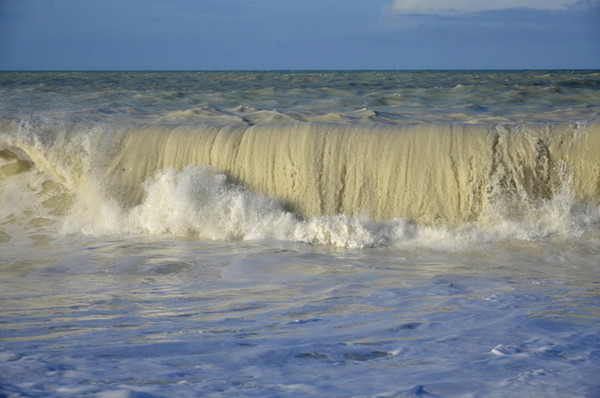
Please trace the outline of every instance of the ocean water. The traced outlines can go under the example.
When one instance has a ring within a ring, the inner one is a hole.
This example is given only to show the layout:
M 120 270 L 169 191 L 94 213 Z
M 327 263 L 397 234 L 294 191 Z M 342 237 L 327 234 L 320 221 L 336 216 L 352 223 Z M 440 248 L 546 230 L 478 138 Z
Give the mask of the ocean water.
M 0 72 L 0 397 L 600 397 L 600 71 L 421 71 L 283 72 Z

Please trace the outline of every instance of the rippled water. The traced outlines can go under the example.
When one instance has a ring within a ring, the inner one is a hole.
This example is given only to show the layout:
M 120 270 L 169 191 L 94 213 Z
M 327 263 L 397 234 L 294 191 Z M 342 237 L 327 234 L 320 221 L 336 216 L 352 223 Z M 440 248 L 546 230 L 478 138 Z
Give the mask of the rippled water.
M 275 242 L 200 242 L 177 239 L 86 240 L 53 242 L 51 248 L 36 248 L 37 255 L 12 253 L 2 263 L 2 390 L 6 396 L 213 396 L 333 396 L 596 396 L 600 391 L 595 375 L 600 361 L 599 284 L 594 279 L 600 259 L 597 244 L 568 252 L 557 252 L 551 245 L 523 244 L 455 254 L 384 249 L 348 250 Z
M 408 124 L 428 122 L 479 122 L 502 123 L 586 121 L 598 119 L 600 112 L 598 101 L 600 75 L 599 71 L 434 71 L 282 72 L 6 72 L 0 73 L 2 116 L 20 114 L 31 117 L 31 109 L 49 118 L 74 117 L 85 121 L 95 118 L 105 121 L 114 121 L 116 117 L 145 118 L 163 117 L 168 120 L 244 124 L 254 124 L 267 122 L 318 121 Z
M 140 72 L 0 73 L 0 397 L 600 397 L 600 209 L 598 199 L 600 160 L 594 156 L 598 138 L 600 76 L 597 71 L 365 72 Z M 397 181 L 411 181 L 426 193 L 406 206 L 415 214 L 382 221 L 346 214 L 307 216 L 293 212 L 284 200 L 254 189 L 246 164 L 255 165 L 271 182 L 294 149 L 301 153 L 290 168 L 297 174 L 274 185 L 292 192 L 315 176 L 301 170 L 320 170 L 315 201 L 323 203 L 340 190 L 360 201 L 371 194 L 374 205 L 386 207 Z M 237 142 L 268 135 L 289 137 L 289 145 L 251 145 L 241 171 L 218 169 L 217 159 L 246 148 Z M 389 192 L 361 192 L 377 176 Z M 377 155 L 359 150 L 373 142 L 390 142 Z M 454 223 L 439 209 L 460 203 Z M 410 162 L 383 161 L 398 153 L 413 157 Z M 189 143 L 212 143 L 207 155 Z M 299 167 L 306 158 L 320 167 Z M 427 200 L 449 192 L 446 201 Z

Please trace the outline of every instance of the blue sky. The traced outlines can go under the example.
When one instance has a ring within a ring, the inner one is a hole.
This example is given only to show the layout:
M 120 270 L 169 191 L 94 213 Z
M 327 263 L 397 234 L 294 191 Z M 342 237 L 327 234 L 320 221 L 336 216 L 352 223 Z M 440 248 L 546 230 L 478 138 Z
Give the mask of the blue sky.
M 600 68 L 600 0 L 0 0 L 0 69 L 68 70 L 75 69 L 345 69 L 441 69 Z

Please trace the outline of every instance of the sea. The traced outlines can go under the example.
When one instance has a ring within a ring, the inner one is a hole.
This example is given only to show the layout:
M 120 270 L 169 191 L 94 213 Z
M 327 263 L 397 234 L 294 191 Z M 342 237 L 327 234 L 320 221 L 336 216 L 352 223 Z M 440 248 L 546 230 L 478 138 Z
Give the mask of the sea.
M 0 72 L 0 397 L 83 397 L 112 398 L 233 397 L 600 397 L 600 70 L 535 70 L 531 71 L 204 71 Z

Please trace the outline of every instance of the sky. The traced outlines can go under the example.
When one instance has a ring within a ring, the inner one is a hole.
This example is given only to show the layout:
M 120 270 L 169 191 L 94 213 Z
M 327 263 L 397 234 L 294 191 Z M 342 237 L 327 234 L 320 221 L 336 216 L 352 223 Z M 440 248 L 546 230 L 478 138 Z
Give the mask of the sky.
M 306 69 L 600 69 L 600 0 L 0 0 L 0 70 L 201 70 Z

